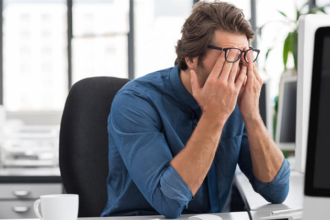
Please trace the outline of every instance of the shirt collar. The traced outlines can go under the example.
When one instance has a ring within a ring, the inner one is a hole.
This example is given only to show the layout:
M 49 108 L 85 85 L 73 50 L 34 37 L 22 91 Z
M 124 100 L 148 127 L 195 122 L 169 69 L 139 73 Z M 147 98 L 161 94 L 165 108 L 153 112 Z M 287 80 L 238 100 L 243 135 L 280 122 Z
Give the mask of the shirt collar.
M 193 97 L 186 89 L 183 84 L 180 78 L 180 73 L 177 65 L 173 67 L 170 73 L 170 83 L 174 94 L 174 98 L 178 100 L 178 101 L 186 106 L 192 110 L 196 110 L 200 108 L 199 104 L 197 102 Z

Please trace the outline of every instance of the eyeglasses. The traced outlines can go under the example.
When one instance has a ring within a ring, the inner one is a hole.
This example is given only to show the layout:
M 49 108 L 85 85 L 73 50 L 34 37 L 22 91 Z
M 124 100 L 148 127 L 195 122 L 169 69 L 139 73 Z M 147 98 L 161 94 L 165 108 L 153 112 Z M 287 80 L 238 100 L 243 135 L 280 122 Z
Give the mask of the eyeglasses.
M 237 61 L 241 58 L 242 53 L 244 53 L 244 59 L 247 63 L 250 61 L 255 62 L 257 59 L 260 52 L 260 50 L 256 49 L 250 47 L 248 50 L 244 51 L 238 48 L 225 48 L 217 47 L 212 45 L 208 45 L 207 48 L 213 49 L 220 50 L 225 52 L 225 58 L 227 62 L 233 63 Z

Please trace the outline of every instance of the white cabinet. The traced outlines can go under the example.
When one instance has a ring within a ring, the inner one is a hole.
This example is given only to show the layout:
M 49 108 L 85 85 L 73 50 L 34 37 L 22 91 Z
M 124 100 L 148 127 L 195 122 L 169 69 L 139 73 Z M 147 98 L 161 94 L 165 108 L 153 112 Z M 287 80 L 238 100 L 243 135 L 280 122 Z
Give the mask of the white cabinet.
M 33 210 L 33 205 L 34 201 L 30 200 L 25 200 L 27 201 L 21 200 L 12 200 L 6 201 L 0 200 L 0 219 L 12 219 L 31 218 L 37 218 Z
M 0 219 L 12 219 L 33 218 L 37 218 L 33 210 L 33 204 L 35 200 L 39 199 L 41 195 L 54 194 L 62 194 L 64 190 L 63 189 L 59 167 L 53 168 L 12 168 L 0 169 Z
M 33 208 L 33 204 L 36 199 L 40 198 L 40 195 L 53 194 L 62 194 L 63 192 L 62 183 L 25 183 L 11 184 L 7 183 L 5 184 L 0 184 L 0 219 L 4 219 L 33 218 L 37 218 L 34 213 Z

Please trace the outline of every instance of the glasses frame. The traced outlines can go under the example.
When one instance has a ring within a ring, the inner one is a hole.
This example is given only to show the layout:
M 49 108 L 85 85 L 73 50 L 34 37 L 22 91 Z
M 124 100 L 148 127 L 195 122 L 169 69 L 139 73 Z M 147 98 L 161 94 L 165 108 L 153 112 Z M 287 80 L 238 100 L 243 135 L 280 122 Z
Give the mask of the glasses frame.
M 257 55 L 254 61 L 253 61 L 254 63 L 257 59 L 260 52 L 260 50 L 259 49 L 255 49 L 251 47 L 249 47 L 249 49 L 245 51 L 238 48 L 223 48 L 211 45 L 208 45 L 207 48 L 213 49 L 220 50 L 225 52 L 225 59 L 227 62 L 234 63 L 240 59 L 243 52 L 244 54 L 244 60 L 248 63 L 249 63 L 246 58 L 246 56 L 247 52 L 251 50 L 258 53 L 257 54 Z M 228 61 L 227 58 L 227 51 L 231 49 L 236 49 L 240 51 L 240 53 L 238 57 L 235 61 Z

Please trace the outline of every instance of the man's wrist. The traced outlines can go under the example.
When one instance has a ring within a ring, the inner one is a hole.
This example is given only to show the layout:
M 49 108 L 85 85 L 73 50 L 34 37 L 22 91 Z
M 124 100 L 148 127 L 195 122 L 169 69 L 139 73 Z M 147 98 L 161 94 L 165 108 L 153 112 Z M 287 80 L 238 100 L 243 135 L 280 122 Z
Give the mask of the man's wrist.
M 212 129 L 222 130 L 222 127 L 223 129 L 225 122 L 226 124 L 226 120 L 225 118 L 220 116 L 220 115 L 216 117 L 212 115 L 206 114 L 208 113 L 203 113 L 201 117 L 201 120 L 205 121 L 206 124 L 208 124 L 208 126 L 214 128 Z
M 246 127 L 258 127 L 263 125 L 263 122 L 261 117 L 260 114 L 256 114 L 247 116 L 244 117 L 243 115 L 243 120 L 245 124 Z

